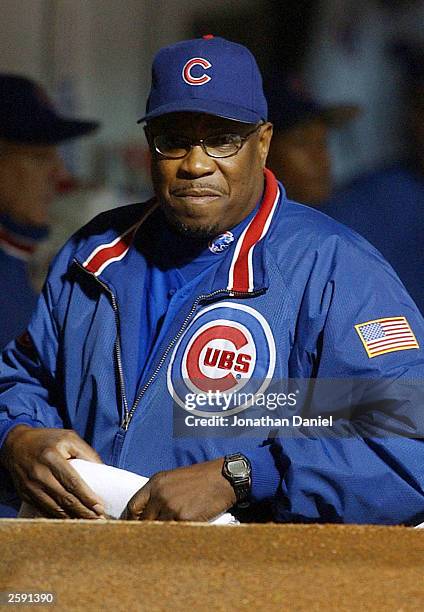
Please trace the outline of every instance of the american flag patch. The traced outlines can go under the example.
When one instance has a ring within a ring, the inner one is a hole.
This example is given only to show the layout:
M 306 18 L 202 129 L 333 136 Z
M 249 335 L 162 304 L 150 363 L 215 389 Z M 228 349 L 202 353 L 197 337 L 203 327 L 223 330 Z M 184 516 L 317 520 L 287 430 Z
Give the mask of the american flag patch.
M 378 319 L 355 325 L 355 328 L 364 346 L 369 358 L 372 358 L 385 353 L 396 351 L 412 349 L 418 349 L 419 345 L 414 334 L 404 316 Z

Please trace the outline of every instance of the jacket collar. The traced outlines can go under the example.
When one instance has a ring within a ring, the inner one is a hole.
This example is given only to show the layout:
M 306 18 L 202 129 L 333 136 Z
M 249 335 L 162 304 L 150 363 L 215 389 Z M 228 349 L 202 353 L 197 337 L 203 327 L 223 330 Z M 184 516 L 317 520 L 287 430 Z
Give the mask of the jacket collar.
M 263 249 L 263 240 L 268 233 L 279 202 L 282 198 L 283 190 L 270 170 L 265 169 L 265 189 L 261 204 L 258 211 L 228 253 L 223 264 L 216 275 L 214 285 L 222 289 L 226 288 L 230 292 L 252 293 L 266 286 L 266 270 Z M 100 237 L 98 243 L 82 256 L 79 260 L 84 268 L 104 283 L 109 286 L 120 272 L 117 262 L 122 262 L 130 252 L 138 231 L 144 222 L 155 210 L 158 206 L 157 201 L 153 199 L 144 206 L 140 218 L 117 236 L 108 232 L 107 236 Z
M 132 225 L 121 234 L 109 241 L 102 242 L 92 250 L 82 263 L 82 266 L 93 275 L 102 279 L 102 274 L 112 263 L 120 261 L 126 256 L 135 238 L 137 231 L 143 223 L 152 213 L 158 206 L 157 200 L 150 200 L 147 204 L 140 218 Z
M 0 215 L 0 248 L 8 254 L 14 257 L 25 261 L 29 260 L 37 248 L 39 242 L 47 237 L 48 233 L 48 226 L 35 226 L 19 224 L 14 221 L 9 217 L 5 215 Z
M 279 186 L 272 172 L 265 168 L 265 190 L 259 210 L 239 238 L 235 246 L 232 258 L 228 269 L 227 288 L 230 292 L 251 293 L 265 286 L 265 270 L 263 258 L 262 240 L 267 234 L 281 195 Z

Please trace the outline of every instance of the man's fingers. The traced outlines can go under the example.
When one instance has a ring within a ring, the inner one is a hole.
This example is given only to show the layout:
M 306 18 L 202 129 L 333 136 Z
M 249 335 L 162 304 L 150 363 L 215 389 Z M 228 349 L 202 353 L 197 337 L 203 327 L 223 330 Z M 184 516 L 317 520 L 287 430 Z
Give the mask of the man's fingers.
M 150 482 L 149 482 L 137 492 L 133 496 L 128 503 L 123 513 L 121 518 L 125 520 L 141 520 L 144 510 L 149 501 L 150 497 L 150 488 L 151 490 Z
M 160 502 L 155 498 L 150 497 L 150 498 L 141 514 L 139 515 L 138 520 L 142 521 L 147 520 L 160 520 L 159 516 L 161 512 Z
M 29 491 L 28 496 L 35 500 L 37 505 L 53 516 L 84 518 L 90 519 L 104 516 L 103 500 L 98 497 L 79 476 L 68 460 L 76 457 L 100 464 L 102 460 L 93 449 L 72 430 L 63 430 L 52 428 L 41 429 L 18 426 L 5 438 L 7 466 L 22 497 Z
M 103 500 L 96 495 L 81 478 L 69 462 L 59 456 L 54 464 L 49 464 L 52 473 L 60 485 L 60 487 L 65 493 L 64 501 L 66 510 L 70 507 L 72 512 L 75 512 L 77 517 L 84 518 L 92 518 L 92 515 L 105 516 L 104 504 Z
M 99 514 L 94 509 L 90 509 L 83 505 L 79 499 L 65 488 L 62 484 L 51 472 L 48 466 L 41 465 L 34 471 L 26 482 L 26 487 L 30 492 L 31 497 L 36 501 L 36 505 L 42 505 L 43 510 L 47 510 L 56 517 L 63 518 L 67 517 L 92 519 L 99 518 Z
M 54 499 L 49 495 L 38 487 L 27 482 L 26 492 L 21 494 L 22 499 L 38 510 L 45 516 L 55 518 L 72 518 L 64 509 L 60 507 Z
M 101 459 L 95 450 L 74 432 L 72 432 L 73 438 L 69 437 L 59 441 L 57 445 L 57 449 L 65 459 L 77 458 L 97 463 L 103 463 Z

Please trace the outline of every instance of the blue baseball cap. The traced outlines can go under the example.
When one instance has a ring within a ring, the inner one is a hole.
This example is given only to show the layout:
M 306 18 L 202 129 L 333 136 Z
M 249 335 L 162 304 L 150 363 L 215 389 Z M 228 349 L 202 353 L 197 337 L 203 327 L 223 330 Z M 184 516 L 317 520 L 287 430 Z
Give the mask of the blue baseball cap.
M 267 121 L 267 104 L 263 91 L 262 78 L 253 54 L 245 47 L 222 38 L 207 35 L 202 38 L 185 41 L 163 48 L 156 54 L 152 67 L 152 84 L 146 107 L 146 114 L 138 122 L 147 121 L 165 114 L 177 112 L 199 112 L 247 123 L 256 123 L 262 120 Z
M 44 90 L 35 82 L 19 75 L 9 74 L 0 74 L 0 138 L 20 143 L 53 145 L 62 141 L 87 134 L 95 130 L 98 126 L 98 122 L 77 120 L 60 116 L 55 109 Z

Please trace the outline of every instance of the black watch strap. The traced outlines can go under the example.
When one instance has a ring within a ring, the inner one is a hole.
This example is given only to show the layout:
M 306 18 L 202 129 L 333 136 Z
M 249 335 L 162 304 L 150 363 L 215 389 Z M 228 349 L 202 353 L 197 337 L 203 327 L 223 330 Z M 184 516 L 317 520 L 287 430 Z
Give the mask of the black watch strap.
M 237 505 L 240 507 L 245 507 L 249 505 L 249 501 L 251 490 L 251 464 L 247 457 L 239 453 L 229 455 L 225 456 L 222 471 L 223 476 L 230 482 L 236 495 Z M 233 469 L 236 465 L 237 470 Z

